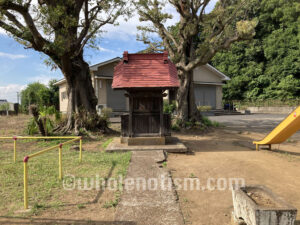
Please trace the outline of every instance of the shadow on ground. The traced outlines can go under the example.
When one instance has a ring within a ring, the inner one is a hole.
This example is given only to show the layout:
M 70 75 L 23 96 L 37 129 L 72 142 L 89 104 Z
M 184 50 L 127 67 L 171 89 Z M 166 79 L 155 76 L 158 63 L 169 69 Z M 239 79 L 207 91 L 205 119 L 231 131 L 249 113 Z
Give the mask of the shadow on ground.
M 64 204 L 60 205 L 63 207 L 68 206 L 76 206 L 80 204 L 81 205 L 87 205 L 94 204 L 98 203 L 99 200 L 103 194 L 105 189 L 107 188 L 107 184 L 109 183 L 105 182 L 106 186 L 105 186 L 99 190 L 99 191 L 95 197 L 92 201 L 78 203 L 70 204 Z M 106 177 L 106 181 L 110 179 L 112 176 L 113 171 L 116 165 L 116 164 L 117 163 L 113 162 L 112 166 L 109 171 L 107 176 Z M 47 208 L 46 206 L 45 208 Z M 50 208 L 49 206 L 48 208 Z
M 131 221 L 103 221 L 83 220 L 75 220 L 55 219 L 46 218 L 42 219 L 31 219 L 20 217 L 1 217 L 0 215 L 0 224 L 14 224 L 19 225 L 17 224 L 22 224 L 48 225 L 56 224 L 61 225 L 67 225 L 71 224 L 78 225 L 135 225 L 138 223 Z
M 277 153 L 283 154 L 287 154 L 296 156 L 300 156 L 300 153 L 298 152 L 294 152 L 282 150 L 276 149 L 277 150 L 273 149 L 270 149 L 272 150 L 267 149 L 267 151 L 271 151 Z

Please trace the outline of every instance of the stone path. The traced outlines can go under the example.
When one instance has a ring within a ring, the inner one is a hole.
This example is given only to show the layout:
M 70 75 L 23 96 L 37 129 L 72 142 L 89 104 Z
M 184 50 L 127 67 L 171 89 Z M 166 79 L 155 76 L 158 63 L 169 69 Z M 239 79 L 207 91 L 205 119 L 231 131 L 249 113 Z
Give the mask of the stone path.
M 165 156 L 162 150 L 158 151 L 133 151 L 131 161 L 127 175 L 127 183 L 125 182 L 123 193 L 120 201 L 117 207 L 115 221 L 132 221 L 139 225 L 183 225 L 184 223 L 179 204 L 177 201 L 177 197 L 172 185 L 171 179 L 167 170 L 160 164 L 165 160 Z M 165 182 L 161 182 L 163 177 Z M 157 189 L 154 190 L 156 186 L 157 183 Z M 154 180 L 157 180 L 156 185 Z M 130 182 L 134 180 L 137 182 Z

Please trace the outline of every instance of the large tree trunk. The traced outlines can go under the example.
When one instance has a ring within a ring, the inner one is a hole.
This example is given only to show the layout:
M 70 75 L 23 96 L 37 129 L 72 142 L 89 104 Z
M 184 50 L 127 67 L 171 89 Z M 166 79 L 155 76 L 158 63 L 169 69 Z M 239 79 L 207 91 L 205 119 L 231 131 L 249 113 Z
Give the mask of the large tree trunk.
M 182 123 L 182 126 L 185 126 L 185 122 L 192 122 L 201 121 L 201 117 L 200 113 L 197 109 L 197 107 L 195 101 L 194 88 L 192 72 L 187 72 L 179 70 L 178 69 L 178 73 L 180 84 L 180 86 L 177 92 L 177 107 L 178 119 L 180 119 Z
M 68 87 L 67 91 L 68 99 L 67 122 L 63 130 L 64 134 L 65 133 L 74 129 L 77 134 L 78 131 L 78 125 L 75 119 L 74 115 L 79 113 L 80 110 L 84 110 L 91 116 L 96 116 L 96 110 L 97 100 L 92 83 L 89 66 L 84 60 L 82 55 L 75 58 L 63 57 L 62 62 L 62 71 L 66 79 Z

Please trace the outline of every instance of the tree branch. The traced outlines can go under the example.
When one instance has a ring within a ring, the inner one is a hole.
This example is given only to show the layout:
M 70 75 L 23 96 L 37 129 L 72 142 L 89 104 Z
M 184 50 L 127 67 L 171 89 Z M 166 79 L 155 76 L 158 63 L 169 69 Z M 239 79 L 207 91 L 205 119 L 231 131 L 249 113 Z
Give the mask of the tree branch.
M 20 23 L 22 22 L 19 22 L 15 15 L 14 15 L 8 11 L 4 11 L 3 13 L 11 22 L 17 26 L 20 30 L 25 31 L 25 27 Z
M 36 50 L 42 51 L 43 47 L 48 43 L 48 41 L 44 39 L 40 33 L 38 31 L 30 14 L 27 6 L 24 6 L 16 4 L 10 1 L 5 1 L 1 3 L 0 4 L 0 9 L 5 10 L 7 13 L 7 10 L 11 10 L 20 13 L 23 17 L 28 29 L 31 31 L 33 39 L 33 46 L 35 46 Z M 22 38 L 22 34 L 21 36 L 17 36 L 17 37 Z
M 0 20 L 0 27 L 7 31 L 13 35 L 19 38 L 29 42 L 32 43 L 33 40 L 32 36 L 28 37 L 26 37 L 24 36 L 24 32 L 19 30 L 12 26 Z
M 117 14 L 116 14 L 112 16 L 112 12 L 111 12 L 107 19 L 103 21 L 99 20 L 96 21 L 100 22 L 89 34 L 84 36 L 83 38 L 84 38 L 81 43 L 79 42 L 78 44 L 80 43 L 80 48 L 76 51 L 76 55 L 80 54 L 84 47 L 91 38 L 98 32 L 100 28 L 106 24 L 114 24 L 119 15 Z M 78 41 L 80 40 L 82 39 L 78 39 Z

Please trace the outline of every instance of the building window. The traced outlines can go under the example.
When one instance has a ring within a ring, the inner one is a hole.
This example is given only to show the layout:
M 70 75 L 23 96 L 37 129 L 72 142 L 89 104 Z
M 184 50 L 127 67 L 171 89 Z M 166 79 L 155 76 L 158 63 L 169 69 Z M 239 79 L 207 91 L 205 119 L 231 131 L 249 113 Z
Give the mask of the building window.
M 61 92 L 61 100 L 64 101 L 62 100 L 67 99 L 67 92 L 65 91 L 63 92 Z

